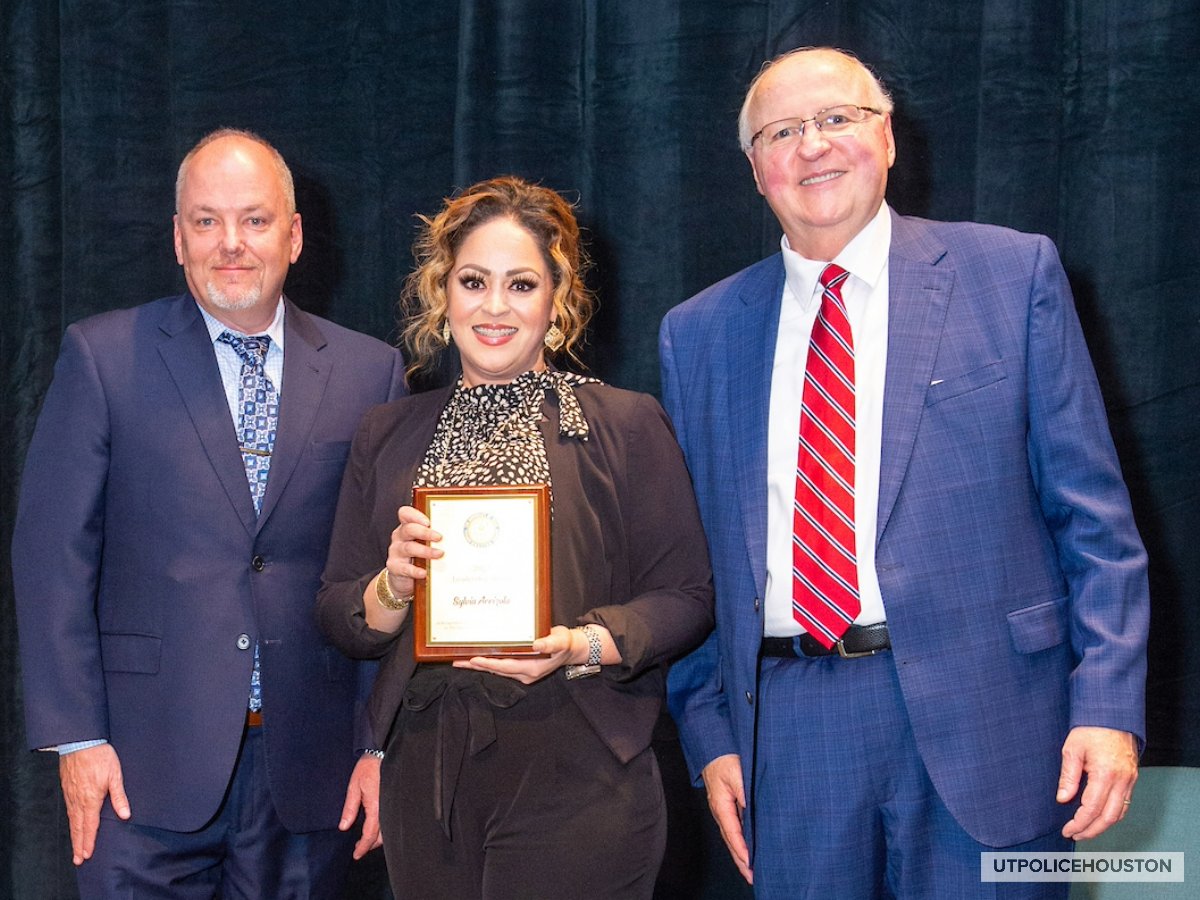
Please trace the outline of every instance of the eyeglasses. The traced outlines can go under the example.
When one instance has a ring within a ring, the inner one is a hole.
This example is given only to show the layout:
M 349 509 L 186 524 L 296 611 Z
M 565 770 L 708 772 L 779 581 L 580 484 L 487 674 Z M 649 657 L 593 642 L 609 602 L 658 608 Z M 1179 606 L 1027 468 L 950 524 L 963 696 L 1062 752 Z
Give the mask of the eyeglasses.
M 810 118 L 788 118 L 768 123 L 751 137 L 750 142 L 751 147 L 761 136 L 764 147 L 771 148 L 787 145 L 800 140 L 805 132 L 805 126 L 811 121 L 824 136 L 835 136 L 846 133 L 865 121 L 871 115 L 883 115 L 882 111 L 874 108 L 848 104 L 831 107 L 820 111 Z

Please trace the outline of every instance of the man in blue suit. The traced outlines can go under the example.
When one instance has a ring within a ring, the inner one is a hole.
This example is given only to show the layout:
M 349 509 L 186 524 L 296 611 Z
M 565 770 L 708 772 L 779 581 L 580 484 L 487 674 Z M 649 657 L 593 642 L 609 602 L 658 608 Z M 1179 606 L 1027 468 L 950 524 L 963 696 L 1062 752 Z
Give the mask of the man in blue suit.
M 291 175 L 279 152 L 255 134 L 225 128 L 204 138 L 181 163 L 176 188 L 175 249 L 190 292 L 70 325 L 28 453 L 12 547 L 28 738 L 34 749 L 57 750 L 80 891 L 84 897 L 271 898 L 337 897 L 349 862 L 378 844 L 378 760 L 356 719 L 368 674 L 328 645 L 317 631 L 312 611 L 349 444 L 364 409 L 403 393 L 403 361 L 396 349 L 303 312 L 282 295 L 285 276 L 304 242 Z M 361 808 L 366 816 L 358 843 L 349 830 Z
M 757 185 L 783 227 L 782 251 L 702 292 L 666 315 L 660 335 L 665 400 L 692 472 L 714 564 L 718 627 L 706 644 L 672 669 L 669 694 L 690 769 L 707 787 L 710 807 L 736 865 L 761 897 L 1064 897 L 1067 884 L 981 884 L 981 851 L 1065 851 L 1120 819 L 1130 801 L 1141 743 L 1148 599 L 1146 564 L 1066 278 L 1050 240 L 990 226 L 940 223 L 898 216 L 883 201 L 894 153 L 890 97 L 869 71 L 848 53 L 820 47 L 795 51 L 770 63 L 750 87 L 738 125 Z

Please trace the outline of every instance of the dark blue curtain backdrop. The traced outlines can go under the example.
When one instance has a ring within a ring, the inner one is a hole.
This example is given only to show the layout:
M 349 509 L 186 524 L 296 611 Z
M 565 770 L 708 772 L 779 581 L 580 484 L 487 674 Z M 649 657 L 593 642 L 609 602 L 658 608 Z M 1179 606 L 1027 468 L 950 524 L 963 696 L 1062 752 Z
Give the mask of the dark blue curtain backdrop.
M 735 143 L 735 119 L 743 91 L 764 58 L 801 44 L 839 44 L 871 62 L 895 93 L 898 155 L 888 199 L 902 213 L 990 222 L 1048 234 L 1057 242 L 1072 280 L 1152 564 L 1153 597 L 1147 762 L 1200 765 L 1200 482 L 1197 477 L 1200 320 L 1200 163 L 1194 146 L 1199 115 L 1200 0 L 1105 3 L 1092 0 L 504 0 L 245 3 L 216 0 L 1 0 L 0 5 L 0 311 L 0 391 L 5 439 L 0 454 L 0 739 L 4 754 L 0 817 L 0 898 L 71 897 L 74 891 L 55 761 L 25 751 L 7 553 L 21 463 L 65 325 L 89 314 L 135 304 L 182 289 L 171 246 L 174 171 L 183 153 L 204 132 L 221 125 L 249 126 L 276 143 L 295 170 L 307 244 L 287 289 L 303 306 L 381 338 L 395 335 L 395 296 L 409 265 L 415 212 L 435 210 L 442 196 L 479 178 L 514 171 L 576 197 L 597 266 L 594 281 L 602 302 L 588 356 L 595 372 L 621 386 L 657 391 L 656 329 L 663 312 L 695 291 L 776 250 L 779 232 Z M 660 742 L 672 798 L 672 848 L 661 896 L 735 896 L 699 798 L 686 787 L 669 734 Z M 351 896 L 383 896 L 377 870 L 360 868 Z

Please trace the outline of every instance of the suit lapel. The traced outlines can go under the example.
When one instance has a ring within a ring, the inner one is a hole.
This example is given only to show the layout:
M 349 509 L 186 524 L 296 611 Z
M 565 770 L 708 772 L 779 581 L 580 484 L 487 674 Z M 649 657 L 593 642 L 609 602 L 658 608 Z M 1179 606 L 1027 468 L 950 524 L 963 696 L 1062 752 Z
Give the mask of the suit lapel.
M 285 298 L 283 383 L 281 391 L 278 429 L 272 452 L 271 468 L 261 510 L 256 527 L 261 528 L 271 513 L 295 470 L 307 444 L 332 370 L 332 360 L 321 353 L 326 344 L 324 337 L 309 316 Z
M 899 217 L 893 212 L 893 233 L 889 259 L 889 290 L 888 343 L 883 418 L 878 518 L 876 540 L 882 535 L 895 504 L 914 446 L 952 293 L 955 272 L 948 264 L 942 265 L 947 250 L 920 223 Z
M 159 326 L 165 337 L 158 345 L 158 351 L 175 384 L 206 454 L 238 517 L 251 534 L 256 528 L 256 518 L 234 426 L 216 362 L 211 339 L 193 299 L 188 295 L 182 295 L 169 308 Z
M 730 321 L 728 343 L 730 380 L 725 420 L 732 433 L 732 475 L 736 480 L 747 549 L 759 597 L 763 596 L 766 588 L 767 473 L 767 451 L 771 380 L 784 278 L 782 256 L 778 254 L 766 260 L 768 264 L 752 272 L 741 285 Z

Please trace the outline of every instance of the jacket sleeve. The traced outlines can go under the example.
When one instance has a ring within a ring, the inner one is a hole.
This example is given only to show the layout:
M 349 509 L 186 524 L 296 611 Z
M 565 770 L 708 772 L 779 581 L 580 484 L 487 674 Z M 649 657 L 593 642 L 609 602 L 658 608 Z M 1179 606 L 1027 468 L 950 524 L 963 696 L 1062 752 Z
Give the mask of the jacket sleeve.
M 404 628 L 395 634 L 385 634 L 371 629 L 366 623 L 363 602 L 363 591 L 385 564 L 391 529 L 372 519 L 373 501 L 376 493 L 375 460 L 378 450 L 373 433 L 382 408 L 376 408 L 365 416 L 353 441 L 340 492 L 327 561 L 316 603 L 316 613 L 319 626 L 328 639 L 344 653 L 352 658 L 375 659 L 382 657 Z
M 1108 727 L 1133 733 L 1144 743 L 1144 688 L 1149 608 L 1147 562 L 1108 427 L 1103 402 L 1062 266 L 1050 240 L 1041 238 L 1032 286 L 1028 354 L 1030 403 L 1029 456 L 1041 507 L 1069 587 L 1070 638 L 1077 661 L 1070 683 L 1070 725 Z
M 719 630 L 714 630 L 700 647 L 672 665 L 668 675 L 667 696 L 669 709 L 677 724 L 686 761 L 693 779 L 698 781 L 702 769 L 715 758 L 738 751 L 726 698 L 722 686 Z M 664 404 L 679 437 L 685 458 L 690 451 L 688 412 L 685 404 L 684 383 L 679 374 L 672 330 L 672 319 L 669 314 L 661 326 L 659 345 Z
M 110 440 L 108 403 L 96 364 L 82 330 L 74 325 L 67 329 L 53 378 L 28 449 L 14 530 L 12 564 L 21 653 L 28 743 L 33 749 L 108 736 L 107 701 L 102 670 L 96 602 L 104 537 L 104 497 L 109 468 Z
M 617 677 L 633 678 L 647 669 L 674 660 L 698 645 L 713 628 L 712 580 L 707 548 L 686 466 L 665 413 L 652 397 L 638 394 L 623 437 L 627 457 L 618 488 L 629 559 L 630 602 L 595 608 L 581 618 L 581 622 L 596 622 L 608 628 L 623 656 Z

